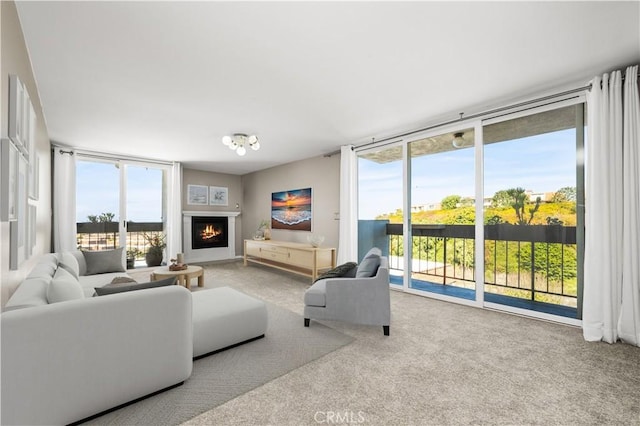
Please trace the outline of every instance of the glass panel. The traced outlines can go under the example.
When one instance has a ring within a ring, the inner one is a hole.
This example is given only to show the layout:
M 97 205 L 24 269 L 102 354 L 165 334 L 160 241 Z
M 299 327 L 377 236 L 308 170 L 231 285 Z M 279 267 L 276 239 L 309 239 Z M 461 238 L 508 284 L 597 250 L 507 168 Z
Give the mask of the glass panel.
M 137 261 L 140 266 L 144 266 L 145 255 L 150 247 L 148 239 L 163 238 L 163 170 L 161 169 L 139 166 L 127 165 L 126 199 L 127 231 L 126 245 L 129 267 L 133 267 Z
M 576 234 L 577 208 L 576 147 L 582 146 L 576 128 L 577 119 L 583 110 L 581 104 L 544 112 L 485 126 L 483 130 L 485 145 L 484 149 L 485 237 L 485 301 L 558 315 L 576 318 L 578 278 Z
M 475 301 L 474 264 L 475 228 L 475 203 L 474 130 L 471 128 L 417 140 L 409 144 L 411 159 L 411 200 L 412 254 L 410 287 L 417 290 L 443 294 Z
M 112 162 L 102 162 L 78 160 L 76 164 L 76 206 L 77 240 L 78 247 L 87 250 L 101 250 L 117 248 L 119 244 L 120 171 L 117 164 Z
M 403 243 L 402 238 L 403 208 L 403 171 L 402 146 L 394 146 L 359 154 L 358 163 L 358 209 L 359 213 L 358 238 L 358 260 L 360 261 L 369 249 L 373 247 L 379 247 L 384 255 L 389 257 L 390 275 L 391 286 L 403 286 Z

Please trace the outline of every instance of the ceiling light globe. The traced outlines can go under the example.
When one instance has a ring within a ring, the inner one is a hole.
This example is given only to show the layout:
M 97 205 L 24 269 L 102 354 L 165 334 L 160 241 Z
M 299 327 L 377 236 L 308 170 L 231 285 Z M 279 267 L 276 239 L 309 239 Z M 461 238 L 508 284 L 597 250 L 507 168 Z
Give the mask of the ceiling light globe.
M 252 145 L 258 142 L 258 139 L 256 135 L 250 135 L 247 140 L 248 140 L 248 143 Z
M 250 145 L 251 149 L 255 151 L 259 150 L 260 148 L 260 143 L 256 141 L 257 142 L 255 142 L 251 144 Z
M 227 146 L 231 144 L 232 140 L 233 139 L 229 136 L 223 136 L 222 141 L 223 144 Z
M 246 148 L 245 150 L 244 146 L 239 146 L 236 151 L 239 156 L 244 156 L 246 153 Z

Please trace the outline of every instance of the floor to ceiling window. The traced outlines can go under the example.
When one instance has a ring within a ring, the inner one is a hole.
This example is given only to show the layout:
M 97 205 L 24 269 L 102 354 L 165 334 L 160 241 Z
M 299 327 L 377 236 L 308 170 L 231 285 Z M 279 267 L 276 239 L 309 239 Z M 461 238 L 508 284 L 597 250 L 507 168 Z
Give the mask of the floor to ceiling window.
M 578 192 L 583 193 L 577 156 L 583 146 L 583 108 L 580 104 L 514 117 L 506 117 L 486 123 L 483 128 L 484 140 L 484 189 L 486 200 L 484 217 L 485 227 L 484 261 L 485 265 L 485 302 L 492 303 L 574 318 L 578 317 L 578 261 L 580 254 L 576 236 L 583 226 L 578 214 Z
M 76 214 L 78 247 L 89 250 L 98 250 L 127 247 L 127 259 L 142 262 L 149 245 L 149 240 L 157 236 L 162 239 L 166 228 L 166 192 L 167 168 L 161 166 L 133 163 L 120 160 L 96 159 L 89 157 L 79 157 L 76 166 Z
M 365 151 L 358 153 L 358 259 L 362 259 L 365 253 L 372 247 L 379 247 L 389 259 L 391 285 L 398 287 L 403 286 L 404 266 L 404 245 L 402 233 L 393 235 L 389 234 L 389 228 L 393 227 L 402 226 L 404 220 L 403 205 L 404 201 L 403 178 L 403 145 L 394 145 Z
M 475 300 L 474 260 L 475 242 L 475 201 L 474 128 L 467 128 L 458 130 L 431 135 L 409 142 L 410 163 L 411 235 L 412 246 L 411 257 L 411 278 L 408 285 L 410 289 Z
M 372 246 L 379 245 L 388 256 L 392 273 L 391 286 L 402 290 L 439 298 L 456 298 L 461 302 L 542 317 L 579 319 L 584 228 L 583 189 L 584 103 L 579 95 L 570 99 L 517 111 L 505 111 L 491 118 L 482 117 L 418 133 L 395 144 L 358 150 L 359 200 L 359 250 L 360 256 Z

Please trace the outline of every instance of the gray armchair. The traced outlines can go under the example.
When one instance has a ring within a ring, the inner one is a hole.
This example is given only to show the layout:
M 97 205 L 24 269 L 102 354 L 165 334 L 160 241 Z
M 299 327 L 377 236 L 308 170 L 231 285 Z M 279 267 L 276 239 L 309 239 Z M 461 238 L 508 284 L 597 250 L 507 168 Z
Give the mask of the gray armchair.
M 376 248 L 369 251 L 360 264 L 354 278 L 327 278 L 316 281 L 305 293 L 304 322 L 305 327 L 309 326 L 311 319 L 318 320 L 335 320 L 367 325 L 374 325 L 383 326 L 383 333 L 388 337 L 390 330 L 390 296 L 388 259 L 380 254 L 380 250 Z

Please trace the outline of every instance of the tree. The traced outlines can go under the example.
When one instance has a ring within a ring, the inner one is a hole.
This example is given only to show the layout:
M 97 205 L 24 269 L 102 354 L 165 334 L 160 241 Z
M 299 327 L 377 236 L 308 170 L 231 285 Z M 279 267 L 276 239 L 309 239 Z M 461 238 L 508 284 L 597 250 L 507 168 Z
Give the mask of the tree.
M 529 225 L 533 219 L 534 215 L 538 211 L 541 202 L 541 198 L 539 197 L 536 198 L 535 206 L 528 209 L 529 217 L 527 220 L 525 217 L 525 205 L 527 204 L 527 200 L 528 196 L 523 188 L 511 188 L 506 191 L 512 199 L 511 205 L 514 209 L 517 217 L 517 224 L 522 225 Z
M 555 203 L 562 202 L 576 202 L 577 197 L 576 196 L 576 187 L 564 187 L 556 191 L 553 196 L 551 201 Z
M 451 210 L 457 208 L 457 207 L 461 200 L 461 196 L 457 195 L 450 195 L 444 198 L 443 198 L 441 202 L 441 206 L 442 210 Z
M 512 201 L 512 197 L 508 194 L 507 190 L 501 190 L 496 192 L 492 198 L 492 207 L 496 208 L 499 207 L 505 207 L 510 205 Z
M 99 215 L 88 215 L 87 218 L 88 219 L 90 223 L 100 223 L 113 222 L 115 215 L 114 213 L 108 213 L 102 213 Z

